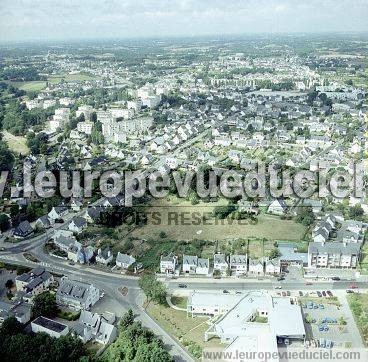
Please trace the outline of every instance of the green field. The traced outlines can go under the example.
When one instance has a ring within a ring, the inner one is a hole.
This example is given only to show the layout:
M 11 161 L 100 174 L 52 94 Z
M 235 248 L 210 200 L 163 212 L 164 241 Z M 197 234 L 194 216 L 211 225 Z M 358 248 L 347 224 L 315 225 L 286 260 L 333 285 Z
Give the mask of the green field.
M 39 91 L 45 88 L 46 86 L 46 82 L 44 81 L 27 81 L 25 82 L 11 82 L 11 84 L 18 88 L 27 92 L 30 91 Z
M 68 82 L 74 82 L 92 80 L 96 78 L 87 74 L 62 74 L 58 75 L 53 75 L 48 78 L 48 82 L 52 84 L 57 84 L 63 81 Z M 22 90 L 27 91 L 38 91 L 43 90 L 46 86 L 46 81 L 27 81 L 25 82 L 11 82 L 14 86 Z
M 2 134 L 3 134 L 3 138 L 7 143 L 9 147 L 10 150 L 17 154 L 28 155 L 29 151 L 28 147 L 26 143 L 27 141 L 25 137 L 20 136 L 16 136 L 6 131 L 3 131 Z
M 187 317 L 187 312 L 175 310 L 167 306 L 158 305 L 151 302 L 147 305 L 146 310 L 151 317 L 156 320 L 159 325 L 163 328 L 173 337 L 179 342 L 195 357 L 199 358 L 203 348 L 215 347 L 221 349 L 225 347 L 221 344 L 219 338 L 211 338 L 208 342 L 204 342 L 204 332 L 209 328 L 208 317 L 197 317 L 193 318 L 189 316 Z
M 354 316 L 355 321 L 358 327 L 365 345 L 368 346 L 368 294 L 367 293 L 363 294 L 351 294 L 347 296 L 350 308 Z
M 151 206 L 147 207 L 147 212 L 159 214 L 160 222 L 157 224 L 154 219 L 149 217 L 148 225 L 135 229 L 131 235 L 134 237 L 146 239 L 157 238 L 162 230 L 170 240 L 189 240 L 198 239 L 214 241 L 217 240 L 229 240 L 241 238 L 265 238 L 269 240 L 279 240 L 298 241 L 302 240 L 306 230 L 304 226 L 292 220 L 283 220 L 276 216 L 262 214 L 258 216 L 258 222 L 254 224 L 246 220 L 222 220 L 214 219 L 211 214 L 215 206 L 227 204 L 227 200 L 221 200 L 216 203 L 201 203 L 197 205 L 193 205 L 188 201 L 171 197 L 168 199 L 154 200 Z

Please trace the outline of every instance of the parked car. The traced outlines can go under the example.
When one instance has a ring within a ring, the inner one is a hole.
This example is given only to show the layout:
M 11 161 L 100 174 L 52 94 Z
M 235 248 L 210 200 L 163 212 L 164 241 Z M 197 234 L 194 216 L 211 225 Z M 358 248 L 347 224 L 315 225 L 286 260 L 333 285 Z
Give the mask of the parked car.
M 355 284 L 352 284 L 348 287 L 352 289 L 356 289 L 359 287 Z
M 187 285 L 185 284 L 179 284 L 179 286 L 178 284 L 179 288 L 187 288 Z
M 288 291 L 286 292 L 287 296 L 290 296 L 291 295 L 290 291 Z
M 319 291 L 317 291 L 317 293 L 318 297 L 322 297 L 322 293 Z
M 280 286 L 275 286 L 274 289 L 282 289 L 282 287 Z
M 299 291 L 299 296 L 302 297 L 303 296 L 303 292 L 301 291 Z
M 333 295 L 331 291 L 327 291 L 327 295 L 330 297 L 333 297 Z
M 227 290 L 223 290 L 223 294 L 229 294 L 231 293 Z
M 347 295 L 348 294 L 351 294 L 355 292 L 352 290 L 346 290 Z
M 325 291 L 322 291 L 322 294 L 325 298 L 327 295 Z
M 340 281 L 341 280 L 340 277 L 332 277 L 331 280 L 334 281 Z

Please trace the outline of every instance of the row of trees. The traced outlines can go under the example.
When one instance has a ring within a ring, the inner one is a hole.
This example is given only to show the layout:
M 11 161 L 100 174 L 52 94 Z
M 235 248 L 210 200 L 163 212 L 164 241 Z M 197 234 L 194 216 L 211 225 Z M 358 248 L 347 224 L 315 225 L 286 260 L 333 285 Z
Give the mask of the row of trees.
M 23 329 L 23 325 L 18 322 L 13 316 L 4 321 L 0 328 L 0 360 L 4 362 L 17 361 L 31 362 L 50 361 L 60 362 L 69 361 L 80 361 L 83 359 L 88 360 L 85 349 L 81 340 L 70 335 L 64 336 L 57 339 L 50 336 L 44 333 L 30 334 L 25 333 Z
M 143 327 L 140 322 L 135 321 L 133 312 L 130 309 L 123 317 L 121 321 L 119 335 L 116 341 L 111 345 L 110 345 L 101 359 L 103 361 L 130 361 L 134 362 L 149 361 L 173 362 L 173 358 L 165 349 L 162 341 L 155 336 L 153 332 Z

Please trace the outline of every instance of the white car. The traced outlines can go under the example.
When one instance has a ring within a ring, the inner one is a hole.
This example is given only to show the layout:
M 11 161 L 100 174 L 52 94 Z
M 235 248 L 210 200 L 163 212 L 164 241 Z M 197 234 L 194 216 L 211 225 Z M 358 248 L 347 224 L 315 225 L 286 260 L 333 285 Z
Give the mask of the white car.
M 282 289 L 282 286 L 275 286 L 274 289 Z

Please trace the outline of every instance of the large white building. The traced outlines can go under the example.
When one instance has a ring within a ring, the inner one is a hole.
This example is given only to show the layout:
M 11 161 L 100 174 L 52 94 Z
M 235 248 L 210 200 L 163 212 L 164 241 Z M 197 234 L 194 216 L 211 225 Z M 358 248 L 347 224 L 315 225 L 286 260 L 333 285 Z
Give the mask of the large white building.
M 55 114 L 50 121 L 50 130 L 55 133 L 58 128 L 63 128 L 69 121 L 70 109 L 68 108 L 59 108 L 55 110 Z
M 114 109 L 104 111 L 97 111 L 97 117 L 102 125 L 102 132 L 106 142 L 126 142 L 127 137 L 141 133 L 147 131 L 153 124 L 153 117 L 145 117 L 133 118 L 123 117 L 123 112 L 130 112 L 134 114 L 133 110 L 124 109 L 120 110 Z
M 187 311 L 188 315 L 206 315 L 219 316 L 208 329 L 205 333 L 204 338 L 206 342 L 212 336 L 220 338 L 222 343 L 226 343 L 230 344 L 227 349 L 235 349 L 247 351 L 251 350 L 257 352 L 278 352 L 277 343 L 286 339 L 290 341 L 304 341 L 306 335 L 301 308 L 296 301 L 290 298 L 272 297 L 269 293 L 261 291 L 250 291 L 243 295 L 233 295 L 221 294 L 214 292 L 199 292 L 193 291 L 188 300 Z M 277 357 L 274 361 L 278 361 Z
M 89 121 L 84 121 L 86 122 L 78 122 L 77 126 L 77 130 L 86 134 L 90 135 L 92 132 L 93 123 Z

